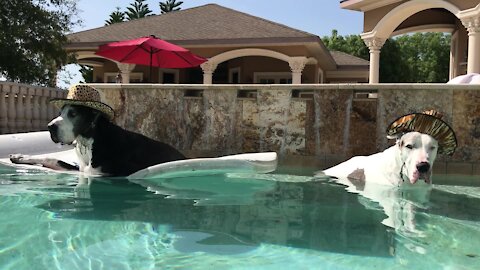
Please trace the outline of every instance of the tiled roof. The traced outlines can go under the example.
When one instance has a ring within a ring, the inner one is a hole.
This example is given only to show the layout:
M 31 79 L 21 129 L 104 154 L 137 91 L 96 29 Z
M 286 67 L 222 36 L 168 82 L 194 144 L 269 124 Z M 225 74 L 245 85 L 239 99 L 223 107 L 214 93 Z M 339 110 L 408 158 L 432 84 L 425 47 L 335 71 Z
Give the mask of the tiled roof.
M 330 51 L 331 54 L 338 66 L 354 66 L 356 67 L 369 66 L 369 61 L 363 59 L 343 52 L 337 51 Z
M 168 13 L 161 15 L 149 16 L 145 18 L 115 24 L 93 29 L 75 33 L 68 35 L 69 40 L 73 43 L 102 43 L 137 38 L 143 36 L 154 35 L 160 38 L 171 41 L 176 41 L 180 44 L 186 44 L 195 41 L 196 43 L 218 41 L 222 42 L 238 40 L 254 40 L 257 42 L 264 40 L 268 40 L 280 42 L 317 41 L 319 38 L 315 35 L 244 13 L 215 4 L 208 4 L 202 6 Z

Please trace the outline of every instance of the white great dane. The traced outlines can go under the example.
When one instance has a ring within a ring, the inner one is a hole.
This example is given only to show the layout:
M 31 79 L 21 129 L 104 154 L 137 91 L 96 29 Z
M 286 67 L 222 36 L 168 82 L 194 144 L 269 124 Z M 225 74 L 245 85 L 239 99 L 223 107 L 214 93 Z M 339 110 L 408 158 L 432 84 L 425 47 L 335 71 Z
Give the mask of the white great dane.
M 432 168 L 438 153 L 452 154 L 456 146 L 456 139 L 452 129 L 443 121 L 437 112 L 433 111 L 411 114 L 399 118 L 390 125 L 387 131 L 388 137 L 397 140 L 395 144 L 382 152 L 367 156 L 357 156 L 315 175 L 320 178 L 327 176 L 335 178 L 335 182 L 345 185 L 349 192 L 357 193 L 373 201 L 378 202 L 388 217 L 381 223 L 390 227 L 411 232 L 418 232 L 415 227 L 415 207 L 421 207 L 427 203 L 432 181 Z M 403 196 L 408 193 L 408 199 Z
M 356 179 L 354 181 L 361 181 L 391 186 L 399 186 L 406 182 L 414 184 L 419 180 L 423 180 L 427 184 L 431 183 L 432 166 L 437 156 L 438 142 L 432 136 L 418 132 L 409 132 L 397 138 L 396 144 L 382 152 L 367 156 L 358 156 L 351 159 L 324 171 L 326 175 L 342 178 Z
M 468 74 L 459 76 L 454 78 L 450 80 L 447 84 L 480 84 L 480 74 L 476 73 L 470 73 Z
M 398 138 L 395 144 L 382 152 L 367 156 L 357 156 L 326 170 L 322 174 L 336 178 L 335 181 L 346 186 L 347 191 L 359 194 L 373 201 L 378 202 L 388 217 L 381 222 L 388 227 L 416 233 L 415 226 L 414 207 L 420 207 L 427 202 L 430 189 L 432 167 L 437 155 L 438 141 L 429 135 L 416 132 L 409 132 Z M 415 195 L 407 201 L 401 196 L 404 190 L 408 188 L 410 193 Z M 416 191 L 410 188 L 416 184 Z

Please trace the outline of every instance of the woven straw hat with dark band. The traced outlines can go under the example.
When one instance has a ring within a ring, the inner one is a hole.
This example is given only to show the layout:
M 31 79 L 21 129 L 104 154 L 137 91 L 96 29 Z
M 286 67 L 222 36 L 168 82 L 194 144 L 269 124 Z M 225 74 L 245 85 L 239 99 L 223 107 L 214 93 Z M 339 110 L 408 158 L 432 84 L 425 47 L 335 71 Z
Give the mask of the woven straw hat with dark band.
M 387 129 L 387 136 L 392 136 L 403 133 L 414 131 L 430 135 L 438 141 L 439 145 L 438 153 L 452 156 L 457 146 L 457 142 L 455 134 L 452 128 L 445 122 L 441 119 L 442 115 L 436 111 L 432 110 L 430 111 L 426 111 L 422 113 L 413 113 L 398 118 L 389 125 Z
M 97 90 L 91 86 L 83 84 L 78 84 L 70 87 L 66 99 L 54 99 L 50 100 L 50 103 L 54 104 L 56 107 L 61 108 L 65 105 L 77 105 L 89 107 L 99 111 L 103 113 L 110 121 L 114 119 L 114 110 L 108 105 L 102 102 L 98 90 Z

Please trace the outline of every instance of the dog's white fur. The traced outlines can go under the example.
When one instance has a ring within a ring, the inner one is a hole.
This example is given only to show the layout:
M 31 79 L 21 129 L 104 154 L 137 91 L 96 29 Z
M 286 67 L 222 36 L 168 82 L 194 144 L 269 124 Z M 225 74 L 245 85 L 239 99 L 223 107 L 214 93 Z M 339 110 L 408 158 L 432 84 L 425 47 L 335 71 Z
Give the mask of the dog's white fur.
M 63 143 L 70 144 L 75 143 L 75 152 L 78 158 L 79 164 L 79 171 L 87 175 L 102 175 L 100 167 L 96 168 L 92 168 L 92 151 L 93 139 L 86 139 L 81 136 L 75 137 L 73 130 L 74 126 L 72 122 L 68 120 L 67 114 L 71 112 L 69 109 L 69 105 L 66 105 L 59 116 L 53 119 L 48 125 L 52 125 L 56 124 L 58 127 L 58 131 L 57 135 L 59 140 Z
M 450 80 L 447 84 L 480 84 L 480 74 L 476 73 L 469 73 L 469 74 L 458 76 Z
M 92 163 L 92 151 L 93 139 L 86 139 L 79 135 L 76 140 L 75 152 L 78 158 L 79 164 L 79 170 L 87 175 L 102 175 L 101 167 L 93 168 Z
M 76 138 L 75 138 L 73 130 L 74 127 L 72 122 L 68 120 L 67 114 L 70 113 L 68 109 L 69 105 L 67 105 L 61 112 L 59 116 L 53 119 L 48 125 L 49 126 L 56 124 L 57 124 L 58 128 L 58 139 L 63 143 L 70 144 L 74 142 Z
M 396 144 L 382 152 L 367 156 L 358 156 L 351 159 L 324 171 L 326 175 L 342 178 L 354 178 L 358 180 L 364 179 L 365 181 L 384 185 L 399 186 L 406 182 L 414 184 L 421 178 L 430 184 L 431 168 L 437 156 L 438 143 L 432 136 L 416 132 L 409 132 L 398 138 Z M 423 174 L 417 169 L 417 165 L 425 162 L 429 164 L 430 168 L 428 172 Z
M 416 132 L 408 132 L 397 138 L 396 144 L 382 152 L 367 156 L 357 156 L 324 171 L 317 176 L 325 174 L 336 178 L 335 181 L 346 186 L 348 191 L 357 193 L 375 202 L 379 203 L 388 217 L 382 223 L 393 228 L 406 230 L 412 232 L 416 231 L 415 226 L 414 208 L 427 202 L 431 186 L 432 166 L 437 156 L 438 142 L 432 136 Z M 425 162 L 429 164 L 429 168 L 427 172 L 420 173 L 416 166 Z M 405 189 L 409 189 L 412 196 L 406 201 L 402 194 Z M 418 183 L 420 179 L 424 180 L 425 184 Z

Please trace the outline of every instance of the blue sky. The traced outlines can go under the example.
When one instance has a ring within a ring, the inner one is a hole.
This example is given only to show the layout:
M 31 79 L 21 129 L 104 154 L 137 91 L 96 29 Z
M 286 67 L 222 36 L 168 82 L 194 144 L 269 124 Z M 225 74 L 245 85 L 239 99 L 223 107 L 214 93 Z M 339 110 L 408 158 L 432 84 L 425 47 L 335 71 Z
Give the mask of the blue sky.
M 210 3 L 214 3 L 243 12 L 282 24 L 317 35 L 321 37 L 330 34 L 333 29 L 337 29 L 340 35 L 361 34 L 363 26 L 363 13 L 341 9 L 338 0 L 298 0 L 298 1 L 286 0 L 184 0 L 181 6 L 184 9 L 204 5 Z M 135 0 L 101 0 L 97 1 L 89 0 L 81 0 L 77 3 L 80 10 L 79 16 L 84 23 L 74 29 L 75 32 L 104 26 L 105 22 L 109 17 L 109 14 L 114 11 L 117 6 L 123 11 Z M 60 75 L 60 81 L 67 81 L 67 83 L 63 82 L 59 82 L 60 86 L 64 87 L 68 84 L 77 83 L 81 78 L 78 72 L 78 68 L 68 67 L 67 70 L 70 75 Z M 160 13 L 159 0 L 147 0 L 150 9 L 156 14 Z

